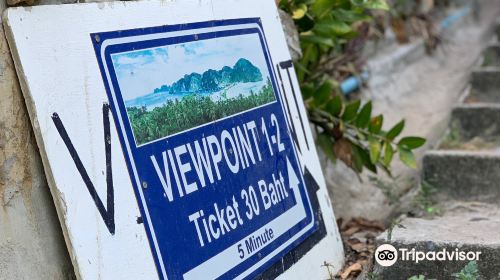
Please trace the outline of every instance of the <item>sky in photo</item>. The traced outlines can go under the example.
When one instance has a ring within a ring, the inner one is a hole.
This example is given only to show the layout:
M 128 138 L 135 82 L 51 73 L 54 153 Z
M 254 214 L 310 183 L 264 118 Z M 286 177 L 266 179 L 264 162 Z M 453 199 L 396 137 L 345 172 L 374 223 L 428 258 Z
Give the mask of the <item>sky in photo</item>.
M 180 44 L 115 54 L 111 56 L 122 95 L 125 100 L 130 100 L 153 92 L 153 90 L 165 84 L 170 85 L 185 75 L 195 72 L 201 74 L 209 69 L 219 70 L 225 66 L 233 67 L 239 58 L 244 58 L 260 69 L 264 79 L 269 76 L 259 37 L 256 33 L 197 41 Z

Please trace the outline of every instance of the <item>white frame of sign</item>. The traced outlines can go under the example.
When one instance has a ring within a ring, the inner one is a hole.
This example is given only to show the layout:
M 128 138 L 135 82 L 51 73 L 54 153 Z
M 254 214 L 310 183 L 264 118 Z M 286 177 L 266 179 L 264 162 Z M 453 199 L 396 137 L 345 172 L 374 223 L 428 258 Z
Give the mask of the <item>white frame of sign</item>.
M 43 161 L 45 170 L 77 277 L 81 279 L 153 279 L 159 276 L 141 217 L 114 120 L 106 107 L 108 99 L 94 51 L 89 35 L 94 33 L 186 23 L 239 18 L 260 18 L 268 40 L 267 42 L 272 61 L 281 63 L 282 67 L 277 69 L 277 76 L 281 77 L 279 86 L 285 105 L 284 111 L 294 136 L 298 159 L 302 172 L 307 171 L 317 184 L 316 199 L 322 217 L 321 222 L 324 233 L 307 247 L 295 264 L 291 262 L 278 278 L 283 279 L 328 278 L 328 270 L 322 266 L 325 262 L 339 269 L 343 263 L 343 250 L 341 241 L 314 144 L 314 140 L 309 127 L 297 80 L 294 74 L 279 17 L 274 1 L 266 0 L 249 1 L 231 0 L 209 1 L 187 0 L 183 1 L 154 1 L 120 2 L 42 6 L 29 8 L 9 8 L 4 15 L 4 24 L 23 92 Z M 55 119 L 60 120 L 74 150 L 68 153 L 68 142 L 62 138 Z M 75 152 L 88 177 L 87 183 L 82 180 L 82 173 L 75 166 Z M 110 195 L 109 180 L 115 186 Z M 112 219 L 105 220 L 106 215 L 113 215 Z M 109 197 L 115 204 L 110 204 Z

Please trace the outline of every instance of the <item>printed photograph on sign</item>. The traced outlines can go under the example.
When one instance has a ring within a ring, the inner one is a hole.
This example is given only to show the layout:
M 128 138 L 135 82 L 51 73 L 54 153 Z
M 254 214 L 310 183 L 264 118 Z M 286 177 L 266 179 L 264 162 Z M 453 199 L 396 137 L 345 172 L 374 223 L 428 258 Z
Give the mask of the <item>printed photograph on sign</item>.
M 273 102 L 275 97 L 258 34 L 247 34 L 235 37 L 229 36 L 170 45 L 147 49 L 114 54 L 111 56 L 113 65 L 122 94 L 136 143 L 139 146 L 168 136 Z

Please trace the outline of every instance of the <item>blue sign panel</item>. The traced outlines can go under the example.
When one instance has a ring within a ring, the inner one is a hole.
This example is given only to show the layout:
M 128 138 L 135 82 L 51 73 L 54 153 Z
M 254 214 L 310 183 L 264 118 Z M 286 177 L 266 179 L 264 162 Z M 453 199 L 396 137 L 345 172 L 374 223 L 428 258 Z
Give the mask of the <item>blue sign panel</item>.
M 262 272 L 317 229 L 298 159 L 288 129 L 264 32 L 259 19 L 251 18 L 165 26 L 90 34 L 92 39 L 132 181 L 160 278 L 167 279 L 218 279 L 252 278 Z

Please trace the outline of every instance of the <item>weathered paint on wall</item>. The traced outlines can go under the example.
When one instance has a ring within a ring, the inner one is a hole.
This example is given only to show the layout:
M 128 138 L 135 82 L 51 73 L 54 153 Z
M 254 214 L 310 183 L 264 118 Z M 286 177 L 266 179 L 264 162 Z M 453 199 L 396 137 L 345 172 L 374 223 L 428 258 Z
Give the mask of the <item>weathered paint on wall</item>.
M 45 177 L 41 161 L 24 101 L 18 82 L 9 50 L 2 27 L 0 24 L 0 198 L 0 279 L 70 279 L 75 277 L 67 250 L 65 246 L 61 229 Z M 5 10 L 6 2 L 2 0 L 0 4 L 0 11 Z

